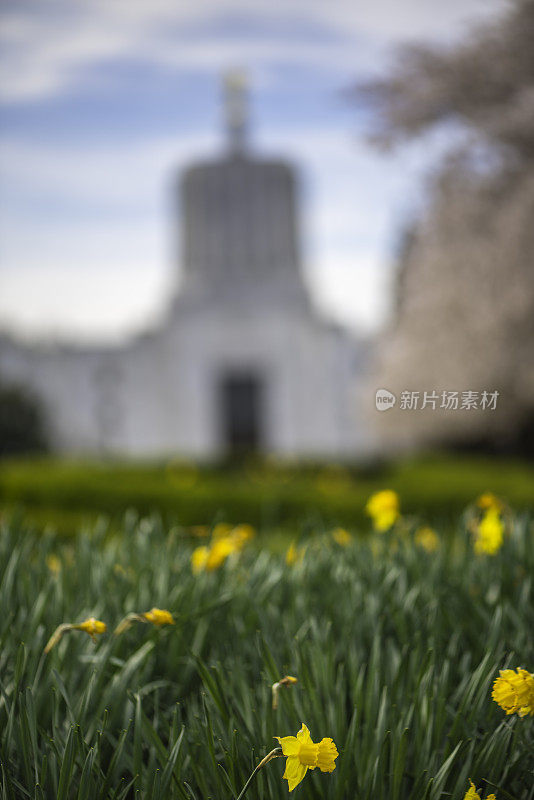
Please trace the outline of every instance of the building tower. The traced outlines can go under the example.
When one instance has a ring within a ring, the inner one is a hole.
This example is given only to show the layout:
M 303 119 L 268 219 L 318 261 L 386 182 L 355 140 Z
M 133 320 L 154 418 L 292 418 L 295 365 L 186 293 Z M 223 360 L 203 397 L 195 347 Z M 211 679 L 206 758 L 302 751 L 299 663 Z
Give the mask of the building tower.
M 307 294 L 302 281 L 296 207 L 296 182 L 293 168 L 284 161 L 259 159 L 251 155 L 247 139 L 249 126 L 246 82 L 243 74 L 234 72 L 227 75 L 224 82 L 225 115 L 227 140 L 226 149 L 221 158 L 207 163 L 196 164 L 186 170 L 181 183 L 181 199 L 183 230 L 181 259 L 183 272 L 182 300 L 189 304 L 195 295 L 216 296 L 219 301 L 247 302 L 251 294 L 261 293 L 265 302 L 307 303 Z

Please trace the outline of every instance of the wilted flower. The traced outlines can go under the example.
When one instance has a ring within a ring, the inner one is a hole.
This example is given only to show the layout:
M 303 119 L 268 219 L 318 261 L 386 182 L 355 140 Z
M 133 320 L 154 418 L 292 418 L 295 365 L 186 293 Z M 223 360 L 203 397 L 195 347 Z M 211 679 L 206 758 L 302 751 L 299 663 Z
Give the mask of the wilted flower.
M 372 518 L 374 527 L 377 531 L 384 532 L 390 529 L 398 519 L 400 517 L 399 500 L 397 493 L 391 490 L 383 490 L 373 494 L 368 500 L 365 509 L 366 513 Z
M 418 529 L 415 533 L 414 540 L 416 544 L 424 549 L 428 552 L 435 552 L 439 547 L 439 538 L 436 532 L 432 528 L 425 526 Z
M 344 529 L 339 527 L 332 531 L 332 536 L 335 542 L 341 546 L 345 547 L 351 544 L 352 540 L 352 537 L 350 533 Z
M 475 530 L 475 536 L 474 549 L 477 554 L 485 554 L 494 555 L 500 548 L 503 542 L 504 526 L 500 514 L 499 508 L 492 506 L 487 509 Z
M 53 634 L 50 638 L 43 652 L 47 653 L 57 644 L 65 633 L 74 630 L 78 630 L 83 631 L 90 635 L 93 641 L 96 641 L 96 636 L 106 632 L 107 628 L 105 623 L 93 617 L 91 617 L 81 623 L 76 624 L 70 623 L 63 623 L 57 627 Z
M 272 685 L 272 706 L 273 710 L 276 710 L 278 706 L 278 692 L 280 687 L 289 687 L 297 683 L 298 679 L 293 676 L 287 675 Z
M 515 670 L 511 669 L 500 670 L 499 677 L 495 679 L 492 692 L 492 698 L 508 715 L 516 713 L 521 717 L 534 714 L 534 675 L 521 667 Z
M 465 794 L 463 800 L 481 800 L 480 796 L 477 791 L 473 782 L 470 779 L 470 787 Z M 493 793 L 487 796 L 486 800 L 496 800 L 496 796 Z
M 314 743 L 311 738 L 310 731 L 304 723 L 296 736 L 276 737 L 282 748 L 283 755 L 287 757 L 286 768 L 283 777 L 288 780 L 288 788 L 291 792 L 303 779 L 308 769 L 313 769 L 317 767 L 323 772 L 332 772 L 335 768 L 335 760 L 339 755 L 335 744 L 331 738 L 323 738 L 320 743 Z

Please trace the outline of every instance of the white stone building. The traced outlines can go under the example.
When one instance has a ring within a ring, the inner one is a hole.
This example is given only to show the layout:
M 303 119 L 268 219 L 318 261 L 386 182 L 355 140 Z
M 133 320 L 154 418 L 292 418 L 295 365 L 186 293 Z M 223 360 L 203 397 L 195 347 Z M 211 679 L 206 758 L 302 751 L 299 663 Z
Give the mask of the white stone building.
M 243 89 L 234 83 L 228 97 L 229 151 L 213 161 L 192 166 L 183 175 L 180 190 L 182 237 L 182 285 L 158 329 L 136 338 L 123 348 L 84 348 L 62 345 L 28 347 L 6 336 L 0 339 L 0 379 L 29 387 L 45 404 L 53 444 L 60 452 L 105 453 L 138 456 L 180 455 L 208 460 L 240 448 L 288 456 L 351 458 L 370 450 L 370 437 L 361 405 L 369 348 L 343 330 L 322 320 L 312 306 L 301 273 L 297 216 L 297 189 L 293 168 L 283 161 L 255 159 L 246 146 Z

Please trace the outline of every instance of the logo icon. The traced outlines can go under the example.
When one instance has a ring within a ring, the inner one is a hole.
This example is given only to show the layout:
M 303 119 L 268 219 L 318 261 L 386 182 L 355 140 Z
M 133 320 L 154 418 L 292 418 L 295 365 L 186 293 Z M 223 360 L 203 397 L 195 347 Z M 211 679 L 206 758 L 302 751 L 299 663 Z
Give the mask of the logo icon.
M 384 411 L 388 410 L 394 406 L 396 402 L 396 397 L 393 393 L 386 389 L 377 389 L 375 396 L 375 406 L 378 411 Z

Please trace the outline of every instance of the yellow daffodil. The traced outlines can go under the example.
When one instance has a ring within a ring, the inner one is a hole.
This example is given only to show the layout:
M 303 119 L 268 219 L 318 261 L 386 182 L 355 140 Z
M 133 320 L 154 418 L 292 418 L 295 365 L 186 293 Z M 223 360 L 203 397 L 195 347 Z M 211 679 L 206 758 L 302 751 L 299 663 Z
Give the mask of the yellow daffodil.
M 480 795 L 479 795 L 473 782 L 469 780 L 470 786 L 464 796 L 463 800 L 481 800 Z M 487 796 L 486 800 L 496 800 L 495 794 L 491 794 Z
M 481 800 L 479 795 L 476 790 L 474 783 L 470 780 L 470 786 L 464 796 L 464 800 Z
M 516 670 L 510 669 L 501 670 L 498 678 L 493 683 L 492 698 L 508 715 L 517 713 L 521 717 L 534 714 L 534 675 L 526 670 L 518 667 Z
M 241 552 L 246 544 L 256 535 L 252 526 L 247 524 L 241 524 L 234 527 L 226 523 L 218 523 L 213 529 L 210 544 L 196 547 L 191 556 L 191 562 L 193 573 L 198 574 L 203 571 L 213 571 L 219 568 L 230 555 Z
M 435 552 L 439 547 L 439 538 L 436 532 L 432 528 L 425 526 L 418 529 L 415 533 L 414 540 L 416 544 L 428 552 Z
M 279 685 L 282 686 L 289 686 L 298 683 L 298 679 L 294 676 L 286 675 L 279 681 Z
M 352 542 L 352 536 L 345 529 L 341 528 L 337 528 L 332 531 L 332 536 L 335 542 L 341 546 L 345 547 L 350 545 Z
M 131 612 L 125 616 L 117 626 L 113 634 L 117 636 L 128 630 L 135 621 L 145 623 L 149 622 L 158 627 L 169 624 L 173 625 L 174 621 L 172 614 L 166 610 L 153 607 L 150 611 L 141 613 Z
M 278 694 L 280 687 L 289 687 L 298 683 L 298 679 L 293 676 L 287 675 L 272 685 L 272 706 L 273 710 L 276 710 L 278 706 Z
M 246 543 L 252 540 L 255 536 L 255 530 L 251 525 L 242 523 L 244 524 L 237 525 L 232 531 L 230 535 L 234 541 L 237 547 L 241 549 Z
M 212 571 L 218 569 L 232 553 L 236 552 L 238 548 L 231 536 L 227 536 L 216 539 L 210 547 L 205 566 L 205 570 Z
M 318 743 L 314 743 L 311 738 L 310 731 L 304 723 L 296 736 L 276 737 L 282 748 L 283 755 L 287 757 L 285 772 L 283 776 L 288 782 L 288 788 L 290 792 L 303 780 L 308 769 L 313 769 L 317 767 L 323 772 L 332 772 L 335 768 L 335 760 L 339 755 L 335 744 L 331 738 L 324 738 Z
M 191 561 L 192 569 L 194 574 L 198 574 L 206 568 L 206 564 L 209 556 L 209 546 L 203 545 L 194 549 L 191 556 Z
M 106 623 L 91 617 L 83 622 L 72 626 L 72 630 L 80 630 L 89 634 L 95 642 L 95 635 L 100 635 L 106 632 L 107 628 Z
M 60 560 L 58 556 L 52 553 L 46 557 L 46 563 L 48 568 L 53 575 L 56 576 L 60 573 L 62 565 Z
M 174 625 L 174 620 L 172 614 L 167 610 L 156 608 L 154 607 L 149 611 L 142 614 L 145 620 L 158 627 L 165 625 Z
M 105 623 L 93 617 L 91 617 L 81 623 L 76 624 L 70 623 L 63 623 L 58 626 L 50 638 L 45 648 L 45 653 L 48 653 L 60 640 L 65 633 L 74 630 L 79 630 L 84 632 L 91 636 L 92 640 L 96 642 L 96 636 L 106 632 L 107 628 Z
M 391 490 L 383 490 L 373 494 L 368 500 L 365 508 L 366 514 L 372 518 L 375 531 L 384 532 L 390 529 L 400 517 L 400 508 L 399 499 L 397 493 Z
M 286 553 L 285 559 L 288 566 L 293 566 L 300 562 L 303 558 L 305 550 L 304 548 L 298 548 L 293 540 Z
M 206 545 L 195 548 L 191 556 L 191 563 L 194 574 L 197 574 L 203 571 L 213 571 L 219 568 L 231 554 L 236 553 L 241 551 L 245 542 L 245 537 L 248 537 L 248 533 L 238 533 L 235 537 L 232 533 L 223 535 L 219 532 L 212 540 L 209 546 Z
M 493 506 L 488 508 L 475 530 L 475 536 L 474 549 L 477 554 L 483 554 L 494 555 L 501 547 L 503 543 L 504 526 L 500 514 L 499 508 Z
M 482 494 L 478 497 L 476 501 L 476 505 L 483 510 L 487 510 L 491 508 L 502 509 L 502 503 L 493 493 L 487 492 Z

